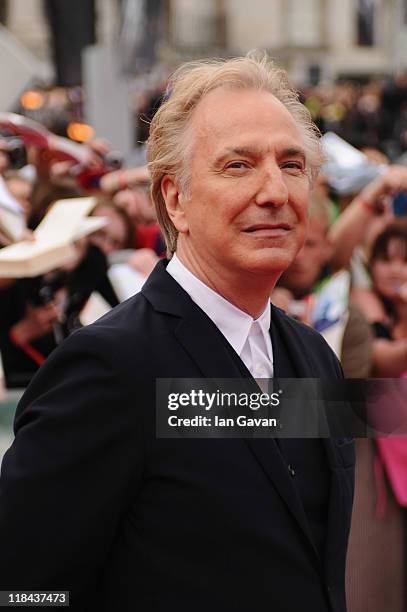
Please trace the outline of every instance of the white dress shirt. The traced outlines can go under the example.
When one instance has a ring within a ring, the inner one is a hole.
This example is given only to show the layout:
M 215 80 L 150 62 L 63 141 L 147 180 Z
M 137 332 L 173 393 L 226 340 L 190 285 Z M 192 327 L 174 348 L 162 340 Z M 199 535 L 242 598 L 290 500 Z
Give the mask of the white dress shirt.
M 169 273 L 188 294 L 195 303 L 202 309 L 218 328 L 235 351 L 240 357 L 254 378 L 259 379 L 273 377 L 273 355 L 271 339 L 269 331 L 270 325 L 271 310 L 270 301 L 261 315 L 255 320 L 249 315 L 238 308 L 210 288 L 189 271 L 174 254 L 166 269 Z

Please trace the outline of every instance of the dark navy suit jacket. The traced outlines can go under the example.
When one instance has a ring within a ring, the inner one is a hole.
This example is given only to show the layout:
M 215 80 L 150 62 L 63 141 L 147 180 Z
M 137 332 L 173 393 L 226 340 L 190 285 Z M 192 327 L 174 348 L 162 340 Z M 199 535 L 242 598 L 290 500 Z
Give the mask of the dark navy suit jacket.
M 216 327 L 159 263 L 140 294 L 123 303 L 96 323 L 73 334 L 49 358 L 27 390 L 19 406 L 15 423 L 16 441 L 4 458 L 0 488 L 0 589 L 70 590 L 72 610 L 149 611 L 292 612 L 299 609 L 344 611 L 344 566 L 353 495 L 354 445 L 324 440 L 331 479 L 325 560 L 319 559 L 299 498 L 274 439 L 157 439 L 155 433 L 155 378 L 241 377 L 243 364 Z M 300 376 L 334 378 L 342 375 L 336 358 L 320 335 L 272 308 L 272 322 Z M 278 366 L 279 346 L 273 346 Z

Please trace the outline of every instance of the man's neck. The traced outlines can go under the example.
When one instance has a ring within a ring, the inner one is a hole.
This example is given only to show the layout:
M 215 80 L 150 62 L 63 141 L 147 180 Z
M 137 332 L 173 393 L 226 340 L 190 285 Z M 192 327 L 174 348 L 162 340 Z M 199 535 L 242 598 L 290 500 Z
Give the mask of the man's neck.
M 177 249 L 176 255 L 182 264 L 195 276 L 202 282 L 229 302 L 244 312 L 250 315 L 253 319 L 257 319 L 264 311 L 267 306 L 272 291 L 276 281 L 272 281 L 269 276 L 260 277 L 253 274 L 239 275 L 239 278 L 235 278 L 232 274 L 221 274 L 213 272 L 208 272 L 193 258 L 186 257 L 182 251 Z

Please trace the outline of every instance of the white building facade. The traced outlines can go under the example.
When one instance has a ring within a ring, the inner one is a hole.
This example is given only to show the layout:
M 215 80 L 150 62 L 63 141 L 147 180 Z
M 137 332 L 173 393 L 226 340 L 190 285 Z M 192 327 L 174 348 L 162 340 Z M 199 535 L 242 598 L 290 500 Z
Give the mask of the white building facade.
M 361 76 L 407 70 L 407 0 L 162 0 L 167 29 L 167 50 L 172 59 L 179 59 L 217 54 L 222 55 L 242 54 L 253 48 L 264 48 L 288 69 L 295 81 L 299 83 L 320 78 L 329 80 L 341 76 Z M 43 13 L 41 0 L 14 0 L 8 3 L 7 28 L 42 60 L 49 60 L 49 35 Z M 119 0 L 96 0 L 99 42 L 111 42 L 117 32 L 119 16 Z M 148 0 L 121 0 L 137 2 L 148 2 Z
M 173 26 L 170 39 L 171 43 L 183 55 L 210 52 L 215 40 L 224 44 L 219 45 L 219 51 L 228 55 L 244 53 L 253 48 L 264 48 L 288 69 L 297 82 L 306 81 L 313 78 L 331 79 L 339 76 L 360 76 L 385 73 L 407 68 L 407 0 L 170 0 L 170 7 Z M 219 22 L 224 22 L 224 40 L 220 41 L 213 29 Z

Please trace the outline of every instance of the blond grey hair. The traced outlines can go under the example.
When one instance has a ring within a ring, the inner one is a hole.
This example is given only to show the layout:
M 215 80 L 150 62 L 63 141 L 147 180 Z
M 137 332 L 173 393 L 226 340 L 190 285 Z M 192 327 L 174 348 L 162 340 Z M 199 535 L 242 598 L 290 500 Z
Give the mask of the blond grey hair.
M 306 150 L 307 166 L 311 182 L 316 176 L 323 160 L 319 140 L 319 133 L 307 109 L 300 101 L 297 93 L 290 84 L 286 72 L 274 64 L 265 53 L 254 52 L 244 57 L 225 60 L 216 59 L 188 62 L 176 70 L 169 81 L 164 101 L 151 122 L 147 151 L 152 183 L 151 188 L 151 195 L 156 208 L 157 217 L 166 242 L 168 257 L 175 253 L 178 233 L 168 214 L 161 189 L 161 183 L 164 176 L 169 175 L 174 177 L 182 193 L 187 197 L 189 182 L 188 155 L 190 151 L 186 136 L 192 114 L 199 101 L 208 93 L 220 87 L 234 89 L 252 89 L 270 92 L 285 106 L 294 119 L 302 135 Z

